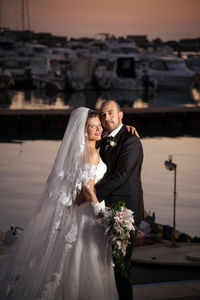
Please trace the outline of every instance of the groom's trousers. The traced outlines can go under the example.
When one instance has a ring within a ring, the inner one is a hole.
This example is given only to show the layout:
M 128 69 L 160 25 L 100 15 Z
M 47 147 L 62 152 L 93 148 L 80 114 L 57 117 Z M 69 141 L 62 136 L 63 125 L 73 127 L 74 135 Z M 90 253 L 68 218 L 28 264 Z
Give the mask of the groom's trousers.
M 115 274 L 115 279 L 118 292 L 120 300 L 133 300 L 133 286 L 131 272 L 132 270 L 131 259 L 134 246 L 134 242 L 135 238 L 132 238 L 131 242 L 132 243 L 128 245 L 126 254 L 124 258 L 125 268 L 128 275 L 127 277 L 122 275 L 120 271 L 120 269 L 116 264 L 114 268 Z M 115 259 L 114 262 L 115 264 Z

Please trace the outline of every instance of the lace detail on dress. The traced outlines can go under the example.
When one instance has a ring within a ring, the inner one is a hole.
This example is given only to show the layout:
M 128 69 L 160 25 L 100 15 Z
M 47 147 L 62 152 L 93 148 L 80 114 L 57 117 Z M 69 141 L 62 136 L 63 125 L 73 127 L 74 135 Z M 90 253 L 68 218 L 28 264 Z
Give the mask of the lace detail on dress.
M 76 224 L 73 224 L 71 227 L 70 231 L 69 232 L 65 237 L 66 244 L 65 248 L 65 252 L 71 248 L 74 241 L 75 243 L 76 239 L 77 233 L 78 228 Z
M 80 193 L 82 186 L 86 186 L 87 187 L 90 180 L 95 180 L 97 171 L 98 164 L 96 167 L 96 165 L 84 164 L 82 168 L 83 169 L 78 170 L 78 175 L 75 182 L 76 183 L 72 182 L 72 176 L 69 174 L 64 175 L 64 171 L 63 170 L 61 171 L 53 178 L 52 183 L 51 190 L 48 190 L 50 198 L 54 198 L 56 202 L 60 203 L 62 205 L 67 206 L 71 206 L 73 201 L 75 201 L 76 198 L 78 193 Z M 73 188 L 70 194 L 65 191 L 65 184 L 62 185 L 61 190 L 57 191 L 56 190 L 55 186 L 57 185 L 58 181 L 68 182 L 68 186 L 70 182 L 70 185 L 74 187 Z
M 80 170 L 79 176 L 76 182 L 76 186 L 80 191 L 82 187 L 82 185 L 87 187 L 90 180 L 95 180 L 96 175 L 97 171 L 97 166 L 95 165 L 85 164 L 82 170 Z
M 73 202 L 78 190 L 80 191 L 83 185 L 87 185 L 91 179 L 96 182 L 102 178 L 106 170 L 106 167 L 100 158 L 98 166 L 86 164 L 79 170 L 75 177 L 76 178 L 75 182 L 70 178 L 70 174 L 67 174 L 62 171 L 59 172 L 51 178 L 51 185 L 50 189 L 47 189 L 46 194 L 51 204 L 54 200 L 57 204 L 54 216 L 49 228 L 49 236 L 46 250 L 46 254 L 54 252 L 54 245 L 58 232 L 59 231 L 63 232 L 65 224 L 65 220 L 69 217 L 69 222 L 70 226 L 67 231 L 63 234 L 62 245 L 59 246 L 63 249 L 59 258 L 58 263 L 55 268 L 52 268 L 51 274 L 44 282 L 43 289 L 39 291 L 39 286 L 34 298 L 34 300 L 55 300 L 59 291 L 64 283 L 65 280 L 64 275 L 65 274 L 66 260 L 70 252 L 74 249 L 78 234 L 79 226 L 76 219 Z M 21 273 L 10 280 L 8 286 L 7 295 L 14 295 L 20 293 L 22 299 L 26 299 L 30 291 L 31 287 L 25 285 L 20 291 L 21 283 L 18 290 L 18 285 L 20 280 L 26 282 L 26 278 Z M 32 256 L 26 266 L 22 266 L 35 275 L 35 270 L 37 270 L 37 254 Z M 73 188 L 69 193 L 66 189 L 66 180 L 72 184 Z M 96 205 L 102 210 L 104 210 L 105 204 L 103 202 Z M 21 263 L 16 268 L 16 273 L 21 268 Z M 104 220 L 99 220 L 100 224 Z M 44 266 L 46 266 L 46 262 L 44 262 Z M 25 274 L 28 274 L 27 270 Z
M 62 256 L 60 264 L 60 269 L 59 271 L 52 274 L 51 279 L 45 286 L 43 291 L 41 297 L 34 299 L 37 300 L 54 300 L 56 291 L 60 285 L 63 279 L 64 263 L 67 252 L 70 250 L 73 244 L 76 240 L 77 232 L 78 228 L 77 225 L 73 224 L 70 229 L 70 230 L 66 236 L 65 237 L 66 246 L 65 244 L 65 250 Z
M 51 278 L 49 282 L 45 286 L 44 290 L 42 293 L 41 297 L 34 299 L 37 300 L 50 300 L 54 299 L 56 291 L 59 287 L 63 279 L 64 263 L 67 252 L 70 250 L 73 244 L 76 240 L 78 228 L 75 222 L 71 226 L 70 230 L 65 237 L 65 251 L 61 260 L 60 268 L 59 272 L 53 273 Z M 79 170 L 79 175 L 76 180 L 73 191 L 74 194 L 77 195 L 77 190 L 80 191 L 83 185 L 87 186 L 89 181 L 92 180 L 96 181 L 96 177 L 102 177 L 105 172 L 105 167 L 104 163 L 100 160 L 99 164 L 97 166 L 88 164 L 85 164 L 80 172 Z M 66 193 L 62 192 L 58 192 L 57 198 L 62 204 L 67 205 L 69 204 Z M 96 215 L 99 213 L 96 211 L 105 210 L 105 205 L 104 201 L 95 206 Z M 63 174 L 61 171 L 58 175 L 58 177 L 62 178 Z M 57 230 L 58 224 L 53 228 Z M 103 170 L 101 169 L 103 164 Z
M 60 285 L 61 279 L 61 275 L 59 273 L 55 273 L 53 274 L 52 275 L 52 280 L 47 284 L 46 285 L 41 297 L 37 298 L 34 299 L 36 300 L 54 300 L 56 290 Z

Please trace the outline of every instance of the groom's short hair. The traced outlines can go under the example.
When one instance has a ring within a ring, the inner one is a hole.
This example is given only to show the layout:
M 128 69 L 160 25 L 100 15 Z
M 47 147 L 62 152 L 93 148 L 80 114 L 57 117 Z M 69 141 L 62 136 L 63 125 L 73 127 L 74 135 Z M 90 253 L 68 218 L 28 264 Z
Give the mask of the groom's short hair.
M 115 103 L 118 111 L 119 113 L 121 111 L 121 107 L 120 107 L 119 103 L 114 100 L 109 99 L 111 100 L 106 100 L 101 104 L 100 111 L 102 111 L 103 107 L 107 104 L 112 102 Z

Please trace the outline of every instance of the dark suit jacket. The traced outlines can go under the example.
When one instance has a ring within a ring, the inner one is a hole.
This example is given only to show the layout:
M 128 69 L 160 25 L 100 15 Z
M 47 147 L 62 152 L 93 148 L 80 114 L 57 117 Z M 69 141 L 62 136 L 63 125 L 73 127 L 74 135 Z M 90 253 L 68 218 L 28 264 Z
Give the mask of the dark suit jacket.
M 115 137 L 115 140 L 117 140 L 117 145 L 105 151 L 106 139 L 102 142 L 100 150 L 100 154 L 102 159 L 107 165 L 107 171 L 105 175 L 100 182 L 98 182 L 95 186 L 97 197 L 100 201 L 104 199 L 106 204 L 115 203 L 120 201 L 124 201 L 129 209 L 134 211 L 135 220 L 137 225 L 144 217 L 143 194 L 141 180 L 141 170 L 143 158 L 143 151 L 141 142 L 139 138 L 133 135 L 126 130 L 124 125 Z

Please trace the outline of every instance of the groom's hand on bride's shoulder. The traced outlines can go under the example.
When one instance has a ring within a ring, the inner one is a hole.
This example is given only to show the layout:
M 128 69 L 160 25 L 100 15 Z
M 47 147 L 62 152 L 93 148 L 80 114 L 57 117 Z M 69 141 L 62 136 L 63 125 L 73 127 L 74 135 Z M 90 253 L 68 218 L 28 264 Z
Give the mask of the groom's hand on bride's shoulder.
M 129 131 L 133 134 L 139 138 L 140 138 L 140 137 L 135 127 L 128 125 L 124 126 L 126 127 L 127 131 Z

